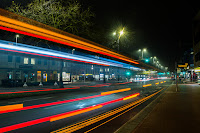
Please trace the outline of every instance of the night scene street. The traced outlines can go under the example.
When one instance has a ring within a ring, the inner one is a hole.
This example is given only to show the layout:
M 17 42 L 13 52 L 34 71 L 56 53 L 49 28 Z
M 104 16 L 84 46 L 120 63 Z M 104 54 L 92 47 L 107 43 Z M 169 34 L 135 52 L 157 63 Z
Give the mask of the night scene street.
M 195 133 L 200 132 L 200 40 L 200 7 L 197 0 L 162 0 L 164 1 L 153 0 L 130 1 L 106 0 L 1 0 L 0 9 L 0 133 Z

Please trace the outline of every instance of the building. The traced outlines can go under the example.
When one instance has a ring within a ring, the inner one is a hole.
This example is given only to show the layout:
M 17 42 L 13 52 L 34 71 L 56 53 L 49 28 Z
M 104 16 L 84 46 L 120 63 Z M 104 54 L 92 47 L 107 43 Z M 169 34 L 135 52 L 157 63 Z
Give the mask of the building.
M 136 71 L 136 72 L 140 69 L 128 64 L 108 59 L 101 57 L 96 58 L 95 56 L 91 55 L 90 56 L 85 54 L 85 56 L 81 55 L 76 55 L 71 53 L 67 53 L 49 49 L 17 43 L 17 45 L 11 42 L 7 41 L 2 41 L 1 39 L 0 44 L 0 85 L 9 86 L 22 86 L 25 82 L 29 85 L 37 85 L 41 82 L 44 84 L 53 84 L 60 81 L 60 77 L 62 76 L 62 81 L 67 82 L 65 83 L 71 82 L 93 80 L 99 81 L 100 80 L 116 80 L 119 74 L 120 80 L 125 80 L 127 77 L 126 72 L 129 71 Z
M 194 18 L 193 23 L 193 44 L 194 54 L 193 52 L 194 56 L 194 70 L 199 76 L 200 68 L 200 10 Z

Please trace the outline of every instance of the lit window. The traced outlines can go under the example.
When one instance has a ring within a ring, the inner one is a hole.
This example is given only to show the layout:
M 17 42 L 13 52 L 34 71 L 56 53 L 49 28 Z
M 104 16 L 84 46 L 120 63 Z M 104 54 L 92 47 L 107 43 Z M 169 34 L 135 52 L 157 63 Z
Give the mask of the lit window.
M 24 57 L 24 64 L 28 64 L 28 58 L 26 57 Z
M 35 58 L 31 58 L 31 64 L 33 64 L 34 66 L 35 62 Z

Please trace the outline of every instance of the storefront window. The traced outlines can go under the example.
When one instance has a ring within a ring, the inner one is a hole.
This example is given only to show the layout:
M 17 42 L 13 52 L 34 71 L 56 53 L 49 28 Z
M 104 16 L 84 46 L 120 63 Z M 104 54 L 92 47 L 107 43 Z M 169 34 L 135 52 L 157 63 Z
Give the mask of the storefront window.
M 37 82 L 41 82 L 41 71 L 37 71 Z
M 64 78 L 61 80 L 66 81 L 70 81 L 70 73 L 62 72 L 62 76 Z
M 47 74 L 45 70 L 43 73 L 43 82 L 47 82 Z

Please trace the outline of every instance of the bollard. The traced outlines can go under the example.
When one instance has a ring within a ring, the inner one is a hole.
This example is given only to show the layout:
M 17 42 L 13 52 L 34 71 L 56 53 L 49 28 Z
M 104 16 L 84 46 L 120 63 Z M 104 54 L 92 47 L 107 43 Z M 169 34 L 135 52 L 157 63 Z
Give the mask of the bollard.
M 57 81 L 56 83 L 55 81 L 54 86 L 58 86 Z
M 28 87 L 28 85 L 26 83 L 25 81 L 23 87 Z
M 39 86 L 43 86 L 42 82 L 40 82 Z

